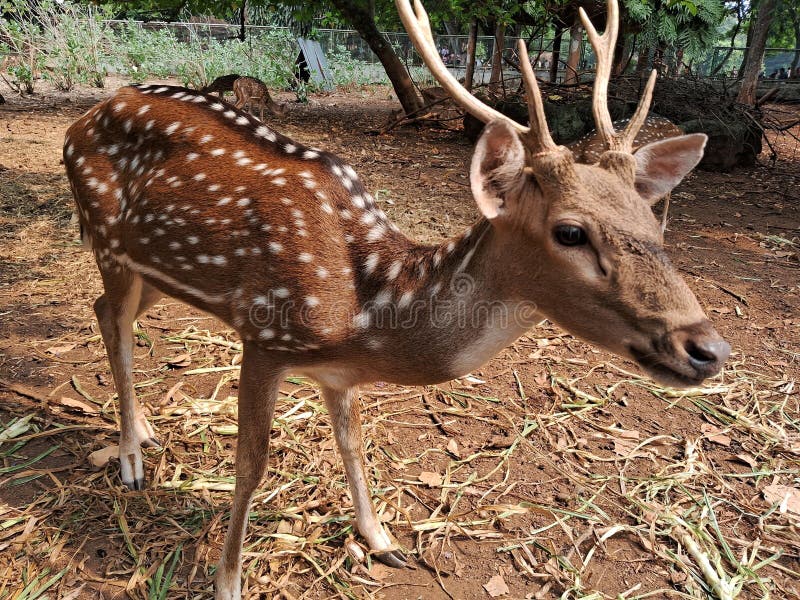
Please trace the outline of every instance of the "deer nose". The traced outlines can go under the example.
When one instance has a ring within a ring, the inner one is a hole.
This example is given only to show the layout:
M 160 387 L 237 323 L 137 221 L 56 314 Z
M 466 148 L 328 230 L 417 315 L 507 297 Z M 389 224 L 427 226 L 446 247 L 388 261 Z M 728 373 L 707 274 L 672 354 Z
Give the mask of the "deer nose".
M 695 372 L 703 377 L 711 377 L 719 372 L 730 354 L 731 346 L 718 334 L 708 320 L 672 331 L 670 336 L 673 348 L 678 357 L 684 359 Z

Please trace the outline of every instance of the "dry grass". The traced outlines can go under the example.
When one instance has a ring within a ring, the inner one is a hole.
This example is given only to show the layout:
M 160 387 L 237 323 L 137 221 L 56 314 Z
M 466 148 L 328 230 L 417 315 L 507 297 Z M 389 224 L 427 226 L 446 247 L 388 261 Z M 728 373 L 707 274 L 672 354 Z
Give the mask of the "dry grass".
M 435 572 L 446 591 L 452 567 L 439 563 L 444 551 L 460 539 L 484 541 L 510 557 L 522 576 L 542 586 L 533 597 L 605 597 L 585 582 L 593 561 L 613 536 L 626 536 L 646 550 L 652 568 L 662 566 L 685 589 L 629 590 L 620 597 L 736 597 L 745 589 L 751 597 L 786 596 L 769 574 L 779 570 L 794 579 L 800 575 L 779 559 L 799 553 L 797 496 L 772 503 L 740 493 L 742 479 L 796 484 L 800 436 L 795 382 L 755 372 L 743 361 L 734 364 L 712 386 L 688 391 L 661 388 L 609 362 L 593 366 L 592 376 L 603 374 L 609 383 L 600 386 L 569 375 L 576 368 L 555 354 L 543 358 L 553 399 L 547 410 L 532 413 L 516 370 L 496 377 L 515 380 L 517 397 L 492 398 L 481 394 L 486 385 L 476 378 L 424 389 L 387 387 L 365 393 L 367 468 L 379 486 L 375 491 L 379 514 L 421 565 Z M 0 598 L 63 597 L 87 584 L 120 585 L 134 598 L 166 598 L 168 588 L 191 598 L 210 597 L 213 570 L 224 532 L 230 493 L 234 485 L 231 445 L 236 429 L 235 385 L 239 350 L 229 332 L 200 331 L 194 325 L 180 332 L 138 334 L 149 342 L 138 350 L 159 355 L 157 372 L 141 373 L 137 389 L 162 437 L 164 450 L 146 452 L 151 488 L 139 494 L 120 490 L 116 464 L 97 470 L 86 469 L 86 453 L 115 443 L 117 415 L 110 391 L 96 397 L 81 385 L 104 357 L 97 334 L 72 335 L 39 344 L 88 349 L 87 368 L 49 392 L 5 382 L 6 389 L 19 397 L 12 416 L 0 429 L 0 453 L 11 466 L 0 469 L 2 489 L 42 482 L 33 502 L 23 507 L 2 506 L 0 527 Z M 366 551 L 353 534 L 346 484 L 326 414 L 315 387 L 292 377 L 282 387 L 272 437 L 271 477 L 254 501 L 245 565 L 250 593 L 290 597 L 374 597 L 387 582 L 387 571 L 364 558 Z M 668 419 L 684 419 L 683 413 L 699 414 L 710 425 L 704 433 L 690 437 L 667 433 L 645 437 L 609 422 L 604 413 L 637 387 L 661 401 Z M 513 466 L 522 456 L 548 466 L 580 491 L 568 507 L 520 499 L 512 490 L 521 483 Z M 390 432 L 399 427 L 426 424 L 447 440 L 416 455 L 401 451 Z M 460 452 L 457 431 L 503 420 L 510 434 L 468 454 Z M 121 550 L 105 563 L 105 571 L 88 578 L 82 547 L 98 543 Z M 708 442 L 737 448 L 748 469 L 727 469 L 711 460 L 704 448 Z M 75 460 L 52 470 L 43 464 L 57 450 Z M 541 525 L 525 531 L 517 517 L 536 514 Z M 547 541 L 553 531 L 570 542 L 560 551 Z M 23 588 L 9 587 L 12 573 L 22 574 Z M 436 456 L 437 471 L 429 471 L 429 454 Z M 189 362 L 170 379 L 164 373 Z M 77 401 L 70 404 L 58 399 L 63 393 Z M 613 444 L 612 452 L 602 450 L 605 440 Z M 33 457 L 21 462 L 8 459 L 24 455 Z

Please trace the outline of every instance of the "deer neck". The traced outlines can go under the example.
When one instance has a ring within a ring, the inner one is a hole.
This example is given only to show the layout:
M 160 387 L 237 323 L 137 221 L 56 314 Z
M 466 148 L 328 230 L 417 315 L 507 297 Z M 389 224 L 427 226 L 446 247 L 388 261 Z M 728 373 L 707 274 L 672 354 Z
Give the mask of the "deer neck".
M 463 375 L 481 366 L 535 323 L 537 316 L 531 306 L 516 295 L 508 284 L 508 268 L 513 268 L 496 231 L 487 219 L 481 219 L 460 235 L 434 246 L 413 246 L 406 249 L 402 260 L 398 260 L 375 280 L 362 282 L 361 312 L 355 316 L 354 325 L 362 330 L 361 341 L 370 351 L 390 350 L 394 378 L 382 374 L 384 379 L 407 383 L 426 383 L 404 377 L 397 370 L 399 365 L 408 366 L 409 373 L 425 373 L 432 382 Z

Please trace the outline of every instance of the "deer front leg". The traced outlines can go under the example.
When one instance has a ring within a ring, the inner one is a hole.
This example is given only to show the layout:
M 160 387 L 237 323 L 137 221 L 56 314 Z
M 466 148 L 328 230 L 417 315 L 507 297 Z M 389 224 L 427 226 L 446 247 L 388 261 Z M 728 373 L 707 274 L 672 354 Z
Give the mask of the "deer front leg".
M 229 526 L 226 535 L 221 559 L 216 574 L 215 600 L 238 600 L 241 595 L 242 548 L 252 498 L 266 470 L 269 446 L 269 437 L 277 394 L 282 372 L 271 366 L 264 353 L 256 344 L 245 342 L 240 376 L 238 406 L 238 440 L 236 454 L 236 482 Z
M 371 550 L 380 561 L 392 567 L 403 567 L 407 564 L 404 555 L 395 547 L 379 520 L 372 501 L 363 464 L 363 453 L 360 412 L 360 404 L 356 388 L 337 390 L 323 387 L 322 393 L 331 418 L 333 430 L 340 453 L 342 457 L 355 509 L 357 529 L 366 540 Z
M 116 272 L 106 271 L 102 272 L 106 292 L 96 300 L 94 307 L 100 329 L 106 348 L 119 401 L 120 411 L 120 435 L 119 454 L 121 478 L 124 485 L 130 489 L 139 490 L 144 489 L 144 471 L 141 446 L 152 447 L 159 446 L 152 428 L 148 422 L 135 396 L 132 377 L 133 337 L 132 326 L 136 317 L 161 296 L 157 290 L 143 282 L 141 278 L 125 269 Z

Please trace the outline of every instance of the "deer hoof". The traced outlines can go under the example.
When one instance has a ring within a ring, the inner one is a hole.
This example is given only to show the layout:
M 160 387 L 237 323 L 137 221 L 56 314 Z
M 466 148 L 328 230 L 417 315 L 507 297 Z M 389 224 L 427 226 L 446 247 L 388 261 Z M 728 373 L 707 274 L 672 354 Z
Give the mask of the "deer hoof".
M 375 553 L 373 556 L 385 565 L 395 568 L 405 568 L 409 566 L 405 556 L 400 550 L 389 550 L 383 552 Z
M 153 437 L 148 437 L 141 442 L 141 446 L 147 448 L 160 448 L 162 447 L 160 442 L 157 438 Z
M 123 481 L 123 483 L 128 490 L 133 491 L 139 491 L 144 490 L 145 486 L 145 480 L 142 476 L 142 478 L 137 478 L 130 482 Z

